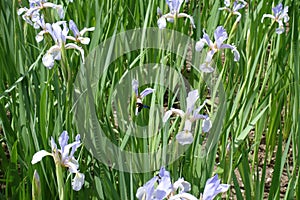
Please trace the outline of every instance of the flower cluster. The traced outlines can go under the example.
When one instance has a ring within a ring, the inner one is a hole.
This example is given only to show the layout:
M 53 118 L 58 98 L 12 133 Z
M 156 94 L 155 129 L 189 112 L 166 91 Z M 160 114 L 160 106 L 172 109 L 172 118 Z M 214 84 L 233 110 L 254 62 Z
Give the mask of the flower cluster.
M 218 9 L 221 10 L 226 10 L 234 15 L 237 15 L 238 16 L 236 20 L 236 24 L 237 23 L 239 22 L 241 18 L 241 14 L 237 11 L 243 8 L 247 5 L 247 2 L 246 2 L 242 0 L 236 0 L 233 2 L 232 9 L 231 6 L 230 0 L 224 0 L 225 7 L 222 7 Z
M 25 8 L 20 8 L 17 13 L 18 15 L 22 15 L 22 17 L 28 24 L 32 25 L 35 29 L 39 29 L 40 28 L 40 24 L 37 22 L 39 21 L 41 17 L 40 10 L 47 8 L 51 8 L 56 9 L 61 20 L 64 16 L 64 11 L 62 5 L 55 5 L 57 4 L 47 2 L 47 0 L 29 0 L 29 4 L 30 6 L 29 8 L 23 7 Z
M 75 138 L 75 142 L 68 144 L 69 137 L 67 131 L 63 131 L 59 138 L 59 144 L 61 148 L 62 149 L 58 149 L 53 137 L 51 137 L 51 146 L 52 152 L 50 153 L 44 150 L 39 151 L 34 154 L 31 163 L 34 164 L 42 160 L 43 157 L 48 156 L 52 156 L 54 160 L 56 165 L 61 165 L 59 166 L 67 167 L 71 173 L 74 173 L 75 175 L 74 179 L 72 181 L 72 188 L 77 191 L 79 191 L 84 183 L 84 178 L 85 178 L 84 174 L 80 173 L 78 169 L 79 167 L 78 161 L 75 159 L 74 154 L 77 148 L 81 145 L 80 141 L 80 137 L 79 133 Z
M 191 191 L 191 184 L 183 179 L 185 178 L 180 178 L 172 184 L 170 174 L 164 167 L 161 167 L 159 174 L 151 179 L 138 189 L 136 193 L 136 197 L 140 200 L 148 200 L 153 199 L 160 200 L 168 198 L 170 200 L 186 199 L 193 200 L 199 199 L 187 192 Z M 215 176 L 207 180 L 202 197 L 203 200 L 211 200 L 220 193 L 226 192 L 229 189 L 230 185 L 226 184 L 220 184 L 220 180 L 218 179 L 218 175 Z
M 45 0 L 29 0 L 30 5 L 29 9 L 25 7 L 18 10 L 18 14 L 22 16 L 25 21 L 31 25 L 36 29 L 42 29 L 36 36 L 36 41 L 40 43 L 43 39 L 46 33 L 50 34 L 55 44 L 47 50 L 46 54 L 43 56 L 42 61 L 45 66 L 50 69 L 54 66 L 54 60 L 61 60 L 61 52 L 63 49 L 75 49 L 79 51 L 81 55 L 84 64 L 84 52 L 83 48 L 74 43 L 67 43 L 67 39 L 77 43 L 85 44 L 89 44 L 90 40 L 89 38 L 83 36 L 84 33 L 88 31 L 94 31 L 94 27 L 89 28 L 85 28 L 80 32 L 73 20 L 69 20 L 69 28 L 66 21 L 58 21 L 51 24 L 49 23 L 45 23 L 44 16 L 39 11 L 44 8 L 53 8 L 57 10 L 61 20 L 64 16 L 64 13 L 62 5 L 58 5 L 51 3 L 49 3 Z M 68 35 L 70 28 L 73 33 L 74 37 Z
M 272 8 L 274 15 L 268 14 L 264 14 L 261 20 L 262 23 L 265 17 L 266 18 L 270 18 L 274 20 L 274 21 L 278 23 L 279 27 L 275 29 L 277 34 L 281 34 L 285 31 L 284 30 L 283 22 L 286 23 L 289 21 L 288 10 L 288 6 L 283 7 L 282 3 L 279 3 L 277 6 Z
M 202 38 L 197 42 L 195 46 L 195 50 L 201 52 L 203 49 L 205 44 L 209 46 L 209 51 L 208 51 L 206 56 L 205 63 L 201 64 L 200 66 L 200 70 L 206 73 L 210 73 L 214 71 L 214 69 L 212 66 L 212 59 L 215 53 L 216 53 L 222 49 L 231 49 L 234 55 L 234 61 L 236 61 L 236 62 L 240 59 L 240 55 L 235 46 L 233 45 L 228 44 L 224 44 L 224 41 L 228 39 L 228 36 L 226 31 L 222 26 L 218 26 L 215 31 L 214 34 L 215 42 L 212 42 L 210 38 L 207 33 L 203 30 L 203 38 Z
M 212 125 L 209 117 L 205 115 L 199 114 L 199 113 L 205 105 L 206 101 L 199 107 L 195 110 L 195 104 L 196 102 L 199 98 L 198 90 L 194 90 L 188 93 L 188 97 L 186 99 L 187 106 L 185 111 L 178 109 L 171 108 L 170 110 L 166 112 L 163 118 L 163 122 L 166 122 L 170 117 L 173 113 L 178 114 L 184 121 L 184 129 L 176 135 L 176 140 L 177 140 L 179 144 L 183 145 L 192 143 L 194 139 L 191 131 L 192 127 L 192 123 L 199 119 L 203 119 L 202 127 L 202 131 L 205 132 L 209 132 L 210 129 Z
M 180 9 L 183 2 L 183 0 L 166 0 L 166 2 L 170 10 L 170 12 L 166 14 L 163 15 L 161 10 L 158 6 L 157 11 L 157 12 L 160 17 L 157 22 L 159 28 L 162 29 L 166 28 L 167 23 L 165 22 L 167 21 L 173 23 L 176 18 L 189 18 L 191 25 L 195 28 L 193 17 L 185 13 L 180 13 Z

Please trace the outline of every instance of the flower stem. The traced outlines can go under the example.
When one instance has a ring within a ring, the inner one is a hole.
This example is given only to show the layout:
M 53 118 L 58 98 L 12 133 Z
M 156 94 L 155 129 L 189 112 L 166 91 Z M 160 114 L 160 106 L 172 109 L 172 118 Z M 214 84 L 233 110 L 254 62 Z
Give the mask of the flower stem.
M 70 102 L 71 96 L 72 78 L 72 74 L 67 58 L 66 54 L 66 50 L 64 46 L 65 45 L 62 45 L 61 52 L 61 62 L 63 73 L 64 82 L 66 86 L 66 92 L 65 107 L 65 121 L 66 129 L 69 129 L 69 118 Z
M 62 167 L 60 163 L 56 163 L 56 175 L 58 187 L 59 199 L 62 200 L 64 199 L 64 187 L 63 176 Z

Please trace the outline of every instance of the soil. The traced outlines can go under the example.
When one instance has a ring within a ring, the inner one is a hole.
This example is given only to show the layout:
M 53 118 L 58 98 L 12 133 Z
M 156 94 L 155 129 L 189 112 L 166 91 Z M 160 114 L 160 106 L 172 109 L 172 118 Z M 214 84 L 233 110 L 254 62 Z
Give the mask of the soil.
M 292 155 L 292 148 L 290 145 L 287 159 L 288 165 L 287 164 L 287 162 L 284 167 L 283 172 L 280 178 L 280 199 L 283 199 L 286 193 L 289 181 L 288 173 L 292 173 L 293 167 L 292 169 L 293 163 L 292 165 L 293 160 Z M 277 146 L 276 146 L 272 154 L 272 156 L 269 162 L 267 160 L 266 169 L 265 181 L 264 194 L 263 199 L 268 199 L 272 181 L 275 164 L 276 156 Z M 259 146 L 258 159 L 258 163 L 259 179 L 261 179 L 264 164 L 266 160 L 266 144 L 265 135 L 263 135 L 261 142 Z M 238 169 L 235 169 L 234 172 L 238 180 L 241 191 L 244 197 L 245 191 L 241 176 Z M 231 190 L 231 195 L 230 199 L 237 199 L 235 195 L 235 190 L 233 185 L 232 183 Z M 252 161 L 253 151 L 250 151 L 249 156 L 249 163 Z M 250 139 L 254 137 L 254 132 L 251 132 L 249 135 Z M 284 144 L 283 145 L 282 150 L 283 152 L 286 148 Z M 256 171 L 258 169 L 252 169 Z M 288 169 L 287 168 L 289 165 Z

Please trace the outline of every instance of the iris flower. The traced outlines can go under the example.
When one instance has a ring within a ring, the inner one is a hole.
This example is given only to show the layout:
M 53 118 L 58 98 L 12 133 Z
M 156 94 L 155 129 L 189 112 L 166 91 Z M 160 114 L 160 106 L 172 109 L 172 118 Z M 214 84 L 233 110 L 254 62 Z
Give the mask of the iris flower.
M 80 137 L 79 133 L 75 138 L 75 142 L 68 144 L 69 137 L 67 131 L 63 131 L 59 138 L 59 144 L 61 148 L 62 149 L 57 149 L 57 145 L 52 137 L 51 138 L 51 146 L 52 152 L 50 153 L 44 150 L 39 151 L 34 154 L 31 163 L 35 164 L 41 161 L 43 157 L 48 156 L 52 156 L 55 162 L 55 164 L 59 164 L 64 167 L 68 168 L 71 173 L 75 173 L 75 177 L 72 181 L 72 185 L 73 189 L 77 191 L 80 190 L 84 182 L 84 178 L 85 178 L 84 174 L 80 173 L 78 169 L 79 167 L 78 161 L 75 159 L 74 154 L 78 147 L 81 145 L 80 141 Z
M 180 178 L 173 184 L 172 185 L 170 174 L 164 167 L 161 167 L 159 174 L 151 179 L 145 184 L 137 190 L 136 197 L 140 200 L 153 200 L 151 199 L 161 200 L 171 196 L 171 198 L 178 191 L 179 194 L 186 194 L 186 192 L 190 191 L 191 187 L 190 183 L 189 183 L 182 178 Z
M 139 115 L 138 114 L 142 109 L 143 108 L 149 108 L 149 106 L 144 105 L 142 102 L 143 98 L 149 94 L 153 93 L 154 91 L 155 90 L 151 88 L 147 88 L 144 90 L 139 94 L 138 91 L 139 84 L 137 80 L 133 79 L 135 80 L 132 80 L 132 87 L 135 93 L 136 97 L 136 106 L 135 115 Z
M 233 8 L 231 10 L 230 5 L 230 0 L 226 0 L 224 1 L 225 7 L 222 7 L 218 9 L 221 10 L 226 10 L 234 15 L 235 15 L 239 16 L 237 17 L 236 22 L 237 23 L 239 22 L 241 18 L 241 14 L 237 11 L 245 7 L 247 3 L 248 2 L 246 2 L 242 0 L 235 0 L 233 4 Z M 240 2 L 242 3 L 239 3 Z
M 192 200 L 200 200 L 197 198 L 191 194 L 187 193 L 191 190 L 191 184 L 183 179 L 184 178 L 180 178 L 172 184 L 169 172 L 163 167 L 160 168 L 159 174 L 151 179 L 138 189 L 136 193 L 136 197 L 140 200 L 161 200 L 165 199 L 172 200 L 181 200 L 185 199 Z M 220 180 L 218 179 L 218 175 L 215 176 L 207 180 L 204 190 L 203 196 L 199 199 L 206 200 L 212 200 L 218 193 L 225 192 L 229 189 L 230 185 L 226 184 L 220 184 Z
M 86 37 L 82 37 L 84 36 L 82 35 L 88 31 L 94 31 L 95 29 L 95 27 L 87 28 L 85 28 L 80 31 L 78 29 L 76 25 L 73 20 L 70 20 L 69 23 L 69 27 L 73 33 L 74 34 L 74 38 L 73 36 L 67 36 L 66 38 L 82 44 L 89 44 L 90 40 L 90 38 Z
M 215 176 L 207 180 L 206 183 L 203 194 L 203 200 L 213 200 L 215 196 L 219 194 L 220 193 L 226 192 L 229 189 L 230 185 L 226 184 L 220 184 L 220 180 L 218 179 L 218 175 L 216 174 Z
M 277 34 L 281 34 L 285 31 L 284 30 L 283 22 L 286 23 L 289 21 L 288 10 L 288 6 L 283 7 L 282 3 L 279 3 L 277 6 L 272 8 L 274 15 L 268 14 L 264 14 L 261 20 L 261 23 L 263 23 L 264 18 L 270 18 L 274 20 L 274 21 L 278 23 L 279 27 L 275 29 Z
M 199 114 L 200 110 L 205 106 L 206 102 L 206 101 L 199 107 L 195 110 L 195 104 L 196 102 L 199 98 L 198 90 L 194 90 L 188 93 L 188 97 L 186 99 L 187 103 L 187 107 L 185 111 L 178 109 L 171 108 L 170 110 L 166 112 L 163 118 L 163 122 L 166 122 L 170 117 L 173 113 L 178 114 L 185 122 L 184 129 L 176 135 L 176 140 L 177 140 L 179 144 L 183 145 L 192 143 L 194 139 L 191 131 L 192 127 L 192 123 L 199 119 L 203 119 L 202 127 L 202 131 L 205 132 L 209 132 L 210 129 L 212 125 L 209 117 L 205 115 Z
M 51 8 L 56 9 L 61 20 L 64 16 L 64 11 L 62 5 L 58 5 L 51 3 L 47 2 L 47 0 L 29 0 L 29 4 L 30 6 L 31 7 L 27 8 L 26 7 L 18 9 L 17 13 L 18 15 L 22 15 L 22 18 L 29 24 L 33 26 L 36 29 L 40 28 L 37 22 L 39 19 L 40 14 L 39 11 L 45 8 Z
M 203 34 L 204 32 L 203 38 L 201 38 L 197 43 L 196 41 L 195 49 L 196 51 L 200 51 L 200 53 L 203 49 L 205 44 L 209 46 L 209 51 L 208 51 L 206 56 L 205 63 L 201 64 L 200 66 L 200 70 L 206 73 L 210 73 L 214 71 L 214 68 L 212 68 L 212 59 L 215 53 L 216 53 L 222 49 L 231 49 L 234 55 L 234 61 L 236 61 L 236 62 L 240 59 L 240 55 L 235 46 L 234 45 L 224 44 L 224 41 L 228 39 L 228 36 L 226 31 L 222 26 L 218 26 L 215 31 L 214 34 L 215 42 L 212 42 L 210 38 L 205 32 L 203 29 Z
M 61 51 L 64 45 L 65 50 L 66 49 L 75 49 L 80 51 L 83 62 L 84 64 L 84 50 L 80 47 L 73 43 L 70 43 L 66 44 L 66 40 L 69 29 L 68 28 L 65 21 L 61 21 L 54 23 L 51 25 L 47 23 L 46 26 L 47 30 L 46 30 L 52 37 L 55 43 L 56 44 L 49 48 L 49 49 L 44 56 L 43 55 L 42 61 L 45 66 L 50 69 L 54 66 L 54 61 L 57 60 L 61 60 Z M 61 26 L 62 24 L 63 28 L 62 30 Z
M 160 17 L 157 22 L 158 24 L 159 29 L 163 29 L 166 28 L 166 20 L 169 22 L 174 22 L 174 19 L 177 18 L 189 18 L 190 20 L 191 25 L 192 23 L 193 28 L 195 28 L 193 17 L 185 13 L 180 13 L 180 8 L 183 2 L 183 0 L 166 0 L 166 2 L 170 10 L 170 12 L 164 15 L 162 15 L 162 13 L 159 7 L 157 8 L 157 12 Z

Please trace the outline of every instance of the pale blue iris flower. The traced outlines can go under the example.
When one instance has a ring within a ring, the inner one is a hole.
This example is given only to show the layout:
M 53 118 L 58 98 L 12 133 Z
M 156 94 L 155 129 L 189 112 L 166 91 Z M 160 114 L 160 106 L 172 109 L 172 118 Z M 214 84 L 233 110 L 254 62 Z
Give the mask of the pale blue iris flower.
M 87 28 L 85 28 L 80 31 L 78 29 L 74 21 L 72 20 L 70 20 L 69 23 L 69 27 L 73 33 L 74 37 L 72 36 L 67 36 L 66 38 L 82 44 L 86 44 L 85 45 L 89 44 L 90 40 L 91 39 L 87 37 L 83 37 L 84 34 L 88 31 L 94 31 L 95 29 L 95 27 Z
M 149 94 L 153 93 L 155 90 L 151 88 L 147 88 L 144 90 L 139 94 L 138 89 L 139 85 L 138 81 L 134 79 L 133 81 L 132 79 L 132 86 L 134 93 L 135 91 L 136 99 L 136 106 L 135 115 L 139 115 L 138 114 L 142 109 L 143 108 L 149 108 L 149 106 L 143 105 L 142 101 L 144 97 L 148 95 Z
M 63 131 L 59 138 L 59 144 L 61 148 L 62 149 L 57 149 L 57 145 L 52 137 L 51 138 L 51 146 L 52 152 L 50 153 L 44 150 L 39 151 L 34 154 L 31 163 L 35 164 L 41 161 L 43 157 L 48 156 L 52 156 L 55 162 L 55 164 L 59 164 L 64 167 L 68 168 L 70 172 L 75 174 L 75 176 L 73 180 L 72 181 L 72 188 L 77 191 L 80 190 L 84 182 L 84 178 L 85 178 L 84 174 L 80 173 L 78 169 L 79 167 L 78 161 L 75 159 L 74 154 L 77 149 L 81 144 L 80 141 L 80 137 L 79 133 L 75 138 L 75 142 L 68 144 L 69 137 L 67 132 Z
M 161 167 L 159 174 L 151 179 L 145 184 L 137 190 L 136 197 L 140 200 L 152 200 L 154 199 L 159 200 L 166 199 L 168 196 L 168 199 L 172 198 L 175 194 L 177 192 L 181 195 L 187 194 L 191 189 L 191 185 L 182 178 L 180 178 L 173 184 L 172 185 L 170 174 L 164 167 Z
M 73 43 L 70 43 L 66 44 L 67 35 L 69 31 L 69 30 L 65 21 L 61 21 L 54 23 L 51 25 L 47 23 L 46 26 L 47 30 L 46 30 L 52 37 L 55 43 L 56 44 L 49 48 L 49 49 L 43 57 L 42 60 L 43 64 L 48 68 L 52 68 L 54 65 L 54 61 L 57 60 L 61 60 L 61 51 L 63 46 L 63 44 L 65 49 L 75 49 L 79 51 L 80 51 L 83 63 L 84 63 L 84 52 L 83 48 L 80 47 Z M 63 29 L 60 27 L 63 26 Z
M 136 197 L 140 200 L 161 200 L 165 199 L 172 200 L 181 200 L 185 199 L 192 200 L 200 200 L 188 192 L 191 190 L 191 184 L 183 179 L 184 178 L 180 178 L 172 184 L 169 172 L 163 167 L 161 167 L 159 174 L 151 179 L 145 184 L 136 191 Z M 221 193 L 225 192 L 229 189 L 230 185 L 226 184 L 220 184 L 220 180 L 218 179 L 218 175 L 215 176 L 207 180 L 202 197 L 199 199 L 206 200 L 213 200 L 215 196 Z
M 218 175 L 216 174 L 215 176 L 207 180 L 206 183 L 203 194 L 203 200 L 213 200 L 217 194 L 225 192 L 230 188 L 230 185 L 226 184 L 220 184 L 220 180 L 218 179 Z
M 247 5 L 247 2 L 246 2 L 242 0 L 236 0 L 233 2 L 233 6 L 231 10 L 230 5 L 230 0 L 226 0 L 224 1 L 225 7 L 222 7 L 218 9 L 221 10 L 226 10 L 234 15 L 235 15 L 239 16 L 237 17 L 236 22 L 237 23 L 239 22 L 241 18 L 241 14 L 237 11 L 243 8 Z
M 58 5 L 51 3 L 47 2 L 47 0 L 29 0 L 29 4 L 30 6 L 31 7 L 27 8 L 26 7 L 18 9 L 17 13 L 18 15 L 22 15 L 22 18 L 29 24 L 33 26 L 34 26 L 35 30 L 39 28 L 39 24 L 36 22 L 40 19 L 40 15 L 39 11 L 45 8 L 52 8 L 57 10 L 58 14 L 61 19 L 64 17 L 64 11 L 62 5 Z
M 194 90 L 188 93 L 188 97 L 186 99 L 187 104 L 186 111 L 185 111 L 178 109 L 171 108 L 170 110 L 166 112 L 163 118 L 163 122 L 165 123 L 170 117 L 173 113 L 178 114 L 184 121 L 185 119 L 185 123 L 183 131 L 180 131 L 176 136 L 176 140 L 177 140 L 179 144 L 183 145 L 190 144 L 193 142 L 194 138 L 192 132 L 191 133 L 192 127 L 192 123 L 199 119 L 203 119 L 202 126 L 202 131 L 205 132 L 209 132 L 209 131 L 212 126 L 210 119 L 208 116 L 200 114 L 199 113 L 205 105 L 206 101 L 199 107 L 195 110 L 195 104 L 196 102 L 199 98 L 198 90 Z
M 160 17 L 157 22 L 159 29 L 163 29 L 166 28 L 167 22 L 174 22 L 174 19 L 177 18 L 189 18 L 191 25 L 195 28 L 193 17 L 185 13 L 180 13 L 180 8 L 183 2 L 183 0 L 166 0 L 166 2 L 170 10 L 170 12 L 166 14 L 163 15 L 159 7 L 157 8 L 157 12 Z
M 286 23 L 289 21 L 288 10 L 288 6 L 283 7 L 282 3 L 279 3 L 277 6 L 272 8 L 274 15 L 268 14 L 264 14 L 261 20 L 261 23 L 263 23 L 264 18 L 270 18 L 274 20 L 274 21 L 278 23 L 279 27 L 275 29 L 277 34 L 281 34 L 283 33 L 285 29 L 284 28 L 283 22 Z
M 240 55 L 235 46 L 234 45 L 224 44 L 224 41 L 228 39 L 228 36 L 226 31 L 222 26 L 218 26 L 215 31 L 214 34 L 215 42 L 212 42 L 209 36 L 205 32 L 203 29 L 203 38 L 201 38 L 197 43 L 196 41 L 195 50 L 198 51 L 202 51 L 204 47 L 205 44 L 209 46 L 209 51 L 208 51 L 206 56 L 205 63 L 201 64 L 200 66 L 200 70 L 206 73 L 210 73 L 214 71 L 214 69 L 212 66 L 212 61 L 214 54 L 221 50 L 222 49 L 231 49 L 234 55 L 234 61 L 236 61 L 236 62 L 240 59 Z

